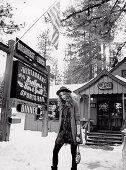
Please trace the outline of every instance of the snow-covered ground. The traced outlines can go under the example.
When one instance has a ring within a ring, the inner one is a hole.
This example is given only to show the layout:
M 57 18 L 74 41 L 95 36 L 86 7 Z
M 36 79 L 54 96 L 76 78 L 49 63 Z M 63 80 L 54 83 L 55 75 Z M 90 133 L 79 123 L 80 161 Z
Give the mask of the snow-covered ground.
M 25 115 L 21 113 L 17 116 L 22 118 L 22 123 L 19 124 L 15 124 L 11 125 L 10 140 L 9 142 L 0 142 L 0 170 L 51 170 L 52 153 L 56 136 L 57 134 L 54 132 L 49 132 L 47 137 L 42 137 L 42 133 L 40 132 L 36 132 L 28 130 L 24 130 L 24 119 Z M 81 155 L 81 161 L 79 165 L 78 166 L 78 170 L 122 170 L 122 146 L 116 146 L 109 148 L 94 148 L 87 146 L 82 146 L 80 147 Z M 57 170 L 70 170 L 71 166 L 71 159 L 70 146 L 68 145 L 64 145 L 61 149 L 59 153 L 59 169 Z

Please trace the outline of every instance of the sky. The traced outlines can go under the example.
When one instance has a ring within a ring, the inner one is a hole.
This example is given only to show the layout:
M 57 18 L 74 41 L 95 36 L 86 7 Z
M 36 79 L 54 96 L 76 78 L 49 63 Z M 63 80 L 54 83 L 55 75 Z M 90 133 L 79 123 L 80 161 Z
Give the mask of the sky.
M 2 37 L 5 43 L 7 44 L 8 40 L 13 39 L 15 42 L 16 37 L 17 37 L 23 41 L 26 44 L 33 49 L 33 50 L 38 51 L 38 38 L 41 33 L 49 28 L 50 29 L 52 29 L 52 26 L 48 24 L 45 24 L 43 15 L 46 14 L 47 10 L 57 1 L 55 0 L 4 0 L 2 1 L 8 2 L 12 6 L 13 12 L 12 10 L 13 15 L 13 19 L 15 22 L 15 23 L 20 25 L 21 27 L 20 31 L 18 31 L 12 34 L 13 35 L 8 35 L 4 34 Z M 56 50 L 54 49 L 52 54 L 51 55 L 56 58 L 58 58 L 58 66 L 60 71 L 62 72 L 63 68 L 64 70 L 63 59 L 63 58 L 65 54 L 64 48 L 65 49 L 66 40 L 63 35 L 61 31 L 60 30 L 59 46 L 58 50 Z M 60 11 L 64 11 L 66 8 L 73 0 L 64 0 L 60 1 Z M 1 64 L 2 68 L 0 74 L 2 74 L 5 66 L 3 65 L 5 64 Z
M 32 48 L 37 49 L 37 38 L 41 32 L 46 31 L 48 27 L 48 23 L 47 25 L 45 24 L 43 15 L 47 13 L 45 12 L 57 1 L 55 0 L 9 0 L 5 0 L 9 2 L 13 9 L 13 18 L 15 22 L 16 23 L 24 25 L 25 22 L 25 27 L 23 28 L 18 32 L 18 31 L 15 33 L 9 36 L 10 35 L 6 35 L 4 38 L 8 39 L 9 38 L 16 40 L 15 39 L 16 36 Z M 66 1 L 64 0 L 62 0 L 61 3 L 61 9 L 64 10 L 64 8 L 63 1 Z M 31 25 L 35 24 L 34 25 L 34 26 Z M 32 28 L 29 27 L 33 26 L 32 27 Z M 29 28 L 29 32 L 28 30 Z
M 42 133 L 40 131 L 36 131 L 24 130 L 25 118 L 25 114 L 23 113 L 17 113 L 14 109 L 12 114 L 16 116 L 15 117 L 21 118 L 21 123 L 17 124 L 12 124 L 10 130 L 10 137 L 8 142 L 0 142 L 0 170 L 51 170 L 52 160 L 52 154 L 55 141 L 57 134 L 58 133 L 52 132 L 48 132 L 48 136 L 46 137 L 42 137 Z M 82 132 L 83 136 L 83 143 L 84 144 L 80 145 L 81 159 L 80 163 L 78 166 L 78 170 L 124 170 L 123 168 L 122 149 L 122 145 L 104 148 L 103 149 L 89 146 L 85 145 L 83 130 Z M 59 170 L 70 170 L 71 166 L 71 160 L 70 145 L 64 145 L 61 149 L 59 153 Z

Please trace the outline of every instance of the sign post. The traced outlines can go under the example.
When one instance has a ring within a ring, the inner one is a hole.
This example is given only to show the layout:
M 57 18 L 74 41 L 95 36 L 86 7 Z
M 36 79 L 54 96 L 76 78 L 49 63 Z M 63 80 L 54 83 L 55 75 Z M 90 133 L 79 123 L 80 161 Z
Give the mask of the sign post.
M 4 80 L 3 96 L 1 112 L 0 129 L 0 141 L 7 141 L 9 140 L 10 128 L 10 124 L 8 122 L 8 117 L 11 117 L 12 109 L 11 111 L 10 96 L 11 83 L 12 71 L 13 62 L 14 46 L 14 42 L 13 40 L 9 40 L 8 43 L 9 48 L 10 46 L 10 53 L 7 54 L 6 66 Z
M 48 117 L 49 97 L 49 93 L 48 88 L 49 90 L 50 68 L 49 71 L 46 67 L 46 59 L 44 58 L 39 54 L 24 43 L 21 40 L 17 39 L 16 43 L 12 40 L 8 40 L 8 46 L 5 45 L 0 43 L 0 49 L 7 53 L 6 67 L 5 72 L 3 90 L 0 119 L 0 141 L 8 141 L 9 139 L 10 129 L 10 125 L 13 123 L 19 123 L 22 121 L 16 118 L 17 119 L 15 119 L 11 117 L 12 111 L 11 107 L 12 107 L 14 100 L 17 105 L 18 105 L 17 110 L 27 114 L 28 113 L 37 115 L 37 116 L 41 114 L 40 112 L 40 108 L 45 108 L 42 111 L 44 114 L 42 122 L 43 123 L 42 136 L 47 136 L 48 134 Z M 14 61 L 14 59 L 15 58 L 18 60 Z
M 47 67 L 48 73 L 48 88 L 47 101 L 47 110 L 45 112 L 43 119 L 43 125 L 42 132 L 42 136 L 45 137 L 48 135 L 48 119 L 49 105 L 49 89 L 50 75 L 50 67 L 49 66 Z

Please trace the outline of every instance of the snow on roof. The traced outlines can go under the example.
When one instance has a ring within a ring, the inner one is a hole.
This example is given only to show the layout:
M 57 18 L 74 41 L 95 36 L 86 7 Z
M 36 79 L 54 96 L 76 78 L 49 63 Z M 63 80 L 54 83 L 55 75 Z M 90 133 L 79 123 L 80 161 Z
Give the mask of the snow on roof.
M 69 84 L 55 85 L 50 85 L 49 94 L 49 98 L 51 99 L 55 99 L 59 96 L 56 95 L 56 93 L 60 88 L 61 86 L 65 86 L 66 87 L 70 90 L 72 91 L 72 95 L 76 95 L 77 94 L 73 93 L 73 91 L 83 86 L 84 86 L 85 83 L 81 84 Z
M 126 82 L 126 78 L 122 77 L 118 75 L 114 76 L 124 82 Z
M 72 93 L 73 96 L 77 96 L 76 95 L 73 91 L 74 91 L 82 87 L 87 84 L 94 79 L 96 78 L 92 78 L 92 79 L 85 83 L 81 84 L 69 84 L 55 85 L 50 85 L 49 94 L 49 99 L 57 99 L 57 97 L 56 93 L 60 88 L 61 86 L 65 86 L 66 87 L 73 92 Z M 117 75 L 115 77 L 122 81 L 126 83 L 126 79 Z

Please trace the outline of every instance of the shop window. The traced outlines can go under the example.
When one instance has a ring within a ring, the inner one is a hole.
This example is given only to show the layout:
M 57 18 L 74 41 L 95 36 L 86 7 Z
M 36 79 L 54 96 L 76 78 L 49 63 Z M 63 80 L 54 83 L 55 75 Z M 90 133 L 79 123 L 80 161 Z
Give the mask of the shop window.
M 110 108 L 111 112 L 111 117 L 121 117 L 122 115 L 122 104 L 117 102 L 111 104 L 111 110 Z
M 57 101 L 53 101 L 49 102 L 49 112 L 48 116 L 50 120 L 58 120 L 59 118 L 59 110 L 58 106 Z
M 99 115 L 104 116 L 108 115 L 108 103 L 100 103 L 99 106 L 98 110 L 99 108 Z

